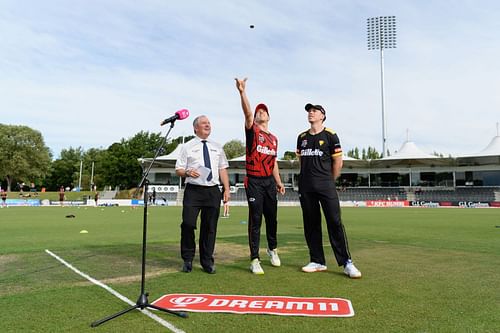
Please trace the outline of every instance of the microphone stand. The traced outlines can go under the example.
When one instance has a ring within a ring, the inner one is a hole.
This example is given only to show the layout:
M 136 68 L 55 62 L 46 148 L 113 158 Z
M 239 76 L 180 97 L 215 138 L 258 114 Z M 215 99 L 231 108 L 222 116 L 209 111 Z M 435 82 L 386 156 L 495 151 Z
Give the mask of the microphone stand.
M 96 327 L 106 322 L 136 309 L 144 310 L 146 308 L 152 308 L 164 312 L 178 316 L 186 319 L 188 316 L 186 312 L 177 312 L 166 309 L 149 303 L 148 299 L 149 293 L 145 293 L 145 280 L 146 258 L 147 227 L 148 186 L 149 182 L 147 178 L 151 169 L 159 154 L 163 146 L 166 142 L 169 134 L 174 126 L 175 120 L 173 120 L 168 131 L 163 139 L 146 171 L 143 173 L 143 177 L 140 182 L 134 195 L 136 198 L 141 187 L 144 187 L 144 200 L 143 228 L 142 251 L 141 290 L 135 305 L 109 316 L 91 323 L 91 327 Z

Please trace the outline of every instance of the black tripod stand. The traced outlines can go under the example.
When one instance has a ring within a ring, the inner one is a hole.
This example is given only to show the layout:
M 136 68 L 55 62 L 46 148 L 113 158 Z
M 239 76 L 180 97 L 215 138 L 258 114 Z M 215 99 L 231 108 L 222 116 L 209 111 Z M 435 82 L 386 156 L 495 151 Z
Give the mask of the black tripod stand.
M 148 298 L 149 294 L 145 292 L 145 277 L 146 255 L 147 231 L 147 217 L 148 195 L 148 182 L 147 178 L 152 167 L 168 137 L 170 132 L 174 126 L 175 120 L 171 122 L 171 126 L 163 139 L 146 171 L 143 173 L 143 177 L 137 188 L 135 195 L 136 197 L 139 191 L 143 186 L 144 200 L 143 230 L 142 249 L 142 264 L 141 287 L 140 295 L 136 302 L 136 304 L 117 313 L 91 323 L 91 327 L 96 327 L 106 322 L 129 312 L 136 309 L 140 309 L 151 308 L 178 316 L 184 318 L 188 317 L 186 312 L 175 312 L 149 303 Z

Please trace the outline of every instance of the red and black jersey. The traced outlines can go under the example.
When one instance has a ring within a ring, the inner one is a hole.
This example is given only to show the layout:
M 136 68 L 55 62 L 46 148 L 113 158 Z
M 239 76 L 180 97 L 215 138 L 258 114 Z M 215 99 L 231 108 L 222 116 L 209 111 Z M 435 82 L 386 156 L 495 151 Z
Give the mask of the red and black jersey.
M 277 154 L 278 144 L 278 140 L 273 134 L 263 131 L 254 123 L 250 129 L 245 128 L 246 140 L 246 168 L 247 176 L 256 177 L 267 177 L 272 176 Z

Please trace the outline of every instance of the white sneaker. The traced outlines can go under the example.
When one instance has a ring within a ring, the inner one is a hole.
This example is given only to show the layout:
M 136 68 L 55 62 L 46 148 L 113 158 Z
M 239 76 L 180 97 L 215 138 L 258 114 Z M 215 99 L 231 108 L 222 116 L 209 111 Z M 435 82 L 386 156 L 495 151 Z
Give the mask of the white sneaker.
M 277 252 L 277 249 L 271 250 L 267 249 L 267 254 L 270 258 L 271 265 L 277 267 L 281 266 L 281 262 Z
M 318 263 L 312 262 L 310 262 L 310 263 L 303 267 L 302 266 L 302 271 L 308 273 L 325 271 L 327 270 L 327 266 Z
M 362 277 L 362 275 L 361 273 L 355 266 L 350 259 L 344 266 L 344 273 L 350 278 L 354 279 L 358 279 Z
M 253 259 L 250 266 L 250 269 L 253 274 L 259 275 L 263 275 L 264 273 L 264 271 L 261 266 L 260 263 L 259 259 L 255 258 L 257 259 Z

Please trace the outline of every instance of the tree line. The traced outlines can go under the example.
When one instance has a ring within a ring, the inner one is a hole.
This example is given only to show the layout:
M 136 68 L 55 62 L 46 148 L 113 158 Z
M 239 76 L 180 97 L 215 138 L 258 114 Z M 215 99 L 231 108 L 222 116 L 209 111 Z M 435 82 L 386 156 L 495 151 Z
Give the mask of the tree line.
M 352 149 L 347 152 L 347 156 L 357 159 L 366 160 L 378 159 L 382 157 L 381 153 L 380 153 L 373 147 L 368 147 L 367 149 L 363 148 L 361 150 L 357 147 Z M 390 156 L 390 152 L 388 151 L 386 152 L 387 156 Z
M 81 185 L 82 190 L 92 189 L 95 185 L 99 190 L 106 186 L 118 186 L 122 189 L 127 189 L 135 187 L 142 177 L 142 170 L 138 158 L 152 158 L 164 139 L 161 133 L 150 133 L 146 131 L 142 131 L 127 139 L 123 138 L 106 148 L 92 148 L 85 150 L 81 147 L 63 149 L 55 160 L 50 150 L 46 145 L 41 132 L 24 125 L 10 125 L 0 124 L 0 186 L 9 191 L 17 191 L 34 187 L 38 190 L 44 188 L 48 191 L 57 191 L 61 186 L 73 188 Z M 245 144 L 239 140 L 229 140 L 223 147 L 228 159 L 245 155 Z M 180 143 L 190 141 L 194 136 L 180 137 L 168 140 L 162 147 L 159 155 L 166 155 L 172 152 Z M 360 154 L 358 147 L 349 151 L 347 155 L 356 158 L 366 159 L 377 158 L 381 155 L 373 148 L 369 146 L 368 150 L 363 149 Z M 286 161 L 298 159 L 294 151 L 286 151 L 283 157 Z
M 138 158 L 152 158 L 165 138 L 159 133 L 150 133 L 146 131 L 142 131 L 127 139 L 123 138 L 105 149 L 99 148 L 93 148 L 85 150 L 81 147 L 70 147 L 62 150 L 55 160 L 50 150 L 46 145 L 41 132 L 27 126 L 0 124 L 0 183 L 2 188 L 12 191 L 27 190 L 34 186 L 39 192 L 43 187 L 48 191 L 57 191 L 61 186 L 74 188 L 81 184 L 81 190 L 87 190 L 92 189 L 94 184 L 99 190 L 106 186 L 119 186 L 123 189 L 134 188 L 142 177 L 142 170 Z M 229 158 L 240 156 L 244 154 L 245 150 L 243 143 L 238 140 L 230 140 L 224 147 Z M 166 155 L 172 152 L 180 143 L 189 141 L 195 136 L 187 136 L 168 140 L 162 147 L 160 155 Z

